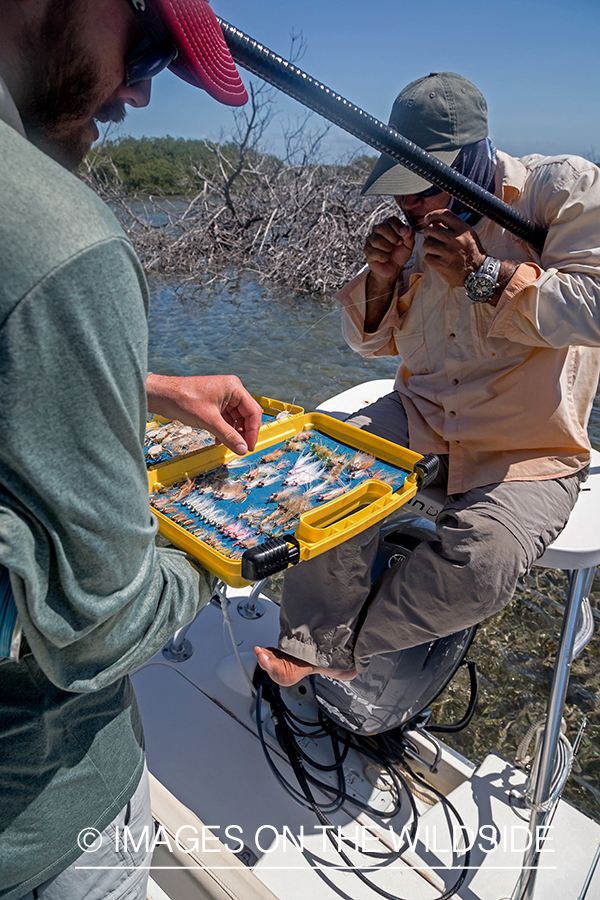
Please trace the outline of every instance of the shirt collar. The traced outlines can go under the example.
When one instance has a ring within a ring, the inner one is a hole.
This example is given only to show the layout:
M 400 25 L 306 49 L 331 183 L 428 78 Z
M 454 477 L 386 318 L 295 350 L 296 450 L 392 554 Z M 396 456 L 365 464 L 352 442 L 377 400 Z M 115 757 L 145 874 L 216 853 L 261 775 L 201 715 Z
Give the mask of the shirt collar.
M 26 136 L 20 115 L 14 102 L 3 79 L 0 76 L 0 118 L 24 137 Z

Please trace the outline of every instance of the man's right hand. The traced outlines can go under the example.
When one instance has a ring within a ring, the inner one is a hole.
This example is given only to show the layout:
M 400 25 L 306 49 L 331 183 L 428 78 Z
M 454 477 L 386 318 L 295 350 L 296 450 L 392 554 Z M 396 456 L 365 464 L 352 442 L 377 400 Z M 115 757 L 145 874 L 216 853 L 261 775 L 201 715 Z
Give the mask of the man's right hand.
M 392 216 L 375 226 L 365 242 L 364 251 L 370 271 L 366 283 L 366 296 L 367 302 L 364 327 L 365 333 L 374 333 L 388 310 L 396 282 L 403 268 L 411 257 L 415 241 L 414 229 L 403 223 L 397 216 Z
M 262 417 L 262 409 L 244 387 L 239 379 L 232 375 L 206 376 L 164 376 L 151 373 L 147 376 L 146 389 L 149 410 L 168 419 L 175 419 L 196 428 L 206 429 L 219 441 L 239 456 L 254 450 Z
M 415 241 L 415 236 L 412 228 L 404 223 L 396 216 L 391 216 L 373 228 L 366 240 L 364 248 L 367 263 L 371 271 L 378 281 L 396 281 L 400 272 L 409 260 L 413 250 Z

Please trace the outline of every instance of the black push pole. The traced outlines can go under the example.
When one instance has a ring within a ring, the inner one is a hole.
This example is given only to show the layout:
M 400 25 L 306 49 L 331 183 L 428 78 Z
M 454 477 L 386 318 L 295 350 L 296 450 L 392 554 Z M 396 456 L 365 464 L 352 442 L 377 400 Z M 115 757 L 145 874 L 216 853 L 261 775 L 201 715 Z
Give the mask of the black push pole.
M 446 191 L 470 207 L 542 251 L 547 232 L 485 190 L 384 124 L 253 39 L 217 16 L 234 61 L 247 70 L 295 99 L 377 150 L 386 154 L 438 187 Z

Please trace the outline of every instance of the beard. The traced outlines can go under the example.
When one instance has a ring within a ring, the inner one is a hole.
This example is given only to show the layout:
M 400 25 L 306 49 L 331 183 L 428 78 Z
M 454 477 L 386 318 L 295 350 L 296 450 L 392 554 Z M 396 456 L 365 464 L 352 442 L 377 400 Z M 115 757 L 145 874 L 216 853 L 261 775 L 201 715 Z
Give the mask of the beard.
M 81 0 L 51 0 L 43 21 L 27 32 L 23 52 L 23 69 L 26 79 L 20 111 L 27 138 L 45 153 L 70 170 L 76 169 L 90 149 L 89 127 L 93 117 L 103 121 L 122 122 L 126 115 L 124 104 L 118 101 L 101 102 L 102 96 L 99 68 L 91 53 L 82 46 L 78 32 L 78 10 Z

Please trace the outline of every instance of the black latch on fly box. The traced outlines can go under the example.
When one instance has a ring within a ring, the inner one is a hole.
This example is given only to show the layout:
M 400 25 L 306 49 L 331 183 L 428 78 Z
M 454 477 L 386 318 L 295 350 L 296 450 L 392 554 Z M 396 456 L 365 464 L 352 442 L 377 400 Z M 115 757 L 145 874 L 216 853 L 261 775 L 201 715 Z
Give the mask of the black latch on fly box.
M 241 573 L 243 578 L 250 582 L 256 582 L 276 573 L 284 570 L 290 565 L 294 565 L 300 561 L 300 546 L 298 541 L 293 535 L 287 534 L 282 536 L 268 539 L 258 546 L 246 550 L 241 559 Z
M 438 473 L 439 467 L 439 458 L 434 454 L 427 454 L 420 459 L 414 466 L 414 470 L 417 477 L 418 489 L 420 490 L 433 482 Z

